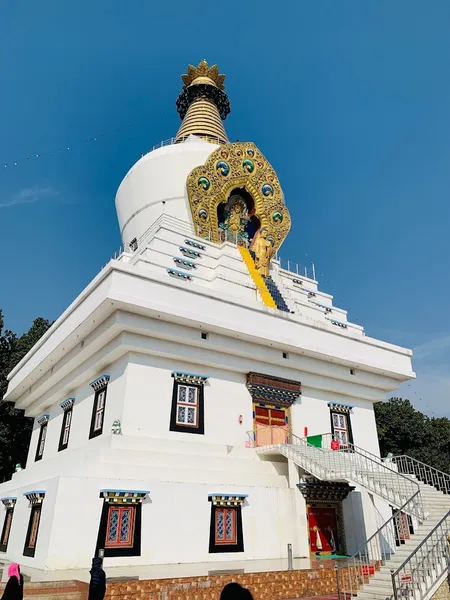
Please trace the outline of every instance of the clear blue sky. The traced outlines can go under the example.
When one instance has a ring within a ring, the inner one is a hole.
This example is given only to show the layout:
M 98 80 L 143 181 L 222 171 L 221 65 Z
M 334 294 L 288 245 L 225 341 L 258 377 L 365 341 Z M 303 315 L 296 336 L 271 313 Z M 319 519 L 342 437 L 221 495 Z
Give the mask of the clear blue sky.
M 321 290 L 334 294 L 336 305 L 349 309 L 349 318 L 365 327 L 367 334 L 416 349 L 417 381 L 401 391 L 428 414 L 450 415 L 450 324 L 446 317 L 450 282 L 448 275 L 450 211 L 449 195 L 450 185 L 450 2 L 446 0 L 311 0 L 226 2 L 125 0 L 0 0 L 0 161 L 10 166 L 0 168 L 0 218 L 2 251 L 0 301 L 9 328 L 21 333 L 39 316 L 55 319 L 100 269 L 120 243 L 114 204 L 115 191 L 124 175 L 141 154 L 156 143 L 175 134 L 179 125 L 175 102 L 187 64 L 206 59 L 224 71 L 232 109 L 225 126 L 231 139 L 253 140 L 277 169 L 293 219 L 293 229 L 280 254 L 293 261 L 315 260 Z M 13 164 L 14 160 L 62 147 L 62 152 Z M 82 141 L 104 131 L 95 143 Z

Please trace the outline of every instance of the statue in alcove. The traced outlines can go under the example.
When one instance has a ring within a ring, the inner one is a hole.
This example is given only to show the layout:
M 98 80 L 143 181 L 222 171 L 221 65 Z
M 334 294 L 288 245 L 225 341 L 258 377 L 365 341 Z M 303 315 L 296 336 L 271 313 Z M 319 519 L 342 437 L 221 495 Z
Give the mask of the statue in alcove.
M 221 241 L 227 241 L 248 247 L 249 243 L 249 237 L 246 229 L 250 219 L 246 202 L 240 195 L 235 194 L 231 196 L 223 208 L 222 219 L 219 223 L 219 236 Z
M 251 249 L 254 254 L 255 266 L 257 270 L 262 277 L 267 278 L 270 276 L 270 261 L 274 253 L 273 244 L 268 238 L 268 229 L 264 227 L 260 229 L 253 242 Z

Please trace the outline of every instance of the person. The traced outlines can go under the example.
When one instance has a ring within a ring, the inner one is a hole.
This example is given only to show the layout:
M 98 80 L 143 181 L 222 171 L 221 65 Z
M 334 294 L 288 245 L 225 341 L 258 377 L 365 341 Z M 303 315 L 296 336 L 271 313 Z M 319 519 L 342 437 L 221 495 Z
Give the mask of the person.
M 8 569 L 8 576 L 9 578 L 4 590 L 1 600 L 23 600 L 23 577 L 20 571 L 20 566 L 16 563 L 12 563 Z
M 105 596 L 106 590 L 106 575 L 102 567 L 103 561 L 101 557 L 95 557 L 92 561 L 92 566 L 90 571 L 91 577 L 89 588 L 88 600 L 103 600 Z
M 253 600 L 251 592 L 247 589 L 237 583 L 233 582 L 226 585 L 223 588 L 220 596 L 220 600 Z

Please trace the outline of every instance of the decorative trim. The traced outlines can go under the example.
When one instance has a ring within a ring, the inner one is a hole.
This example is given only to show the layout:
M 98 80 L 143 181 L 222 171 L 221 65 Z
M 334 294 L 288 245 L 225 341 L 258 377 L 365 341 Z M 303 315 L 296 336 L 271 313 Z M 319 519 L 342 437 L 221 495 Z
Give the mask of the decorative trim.
M 182 120 L 185 117 L 188 109 L 193 102 L 199 98 L 205 98 L 211 100 L 217 107 L 221 120 L 225 120 L 230 111 L 230 104 L 227 94 L 222 90 L 210 84 L 197 83 L 194 85 L 189 85 L 188 87 L 184 87 L 182 91 L 179 95 L 176 102 L 177 110 Z
M 140 503 L 150 494 L 149 490 L 141 491 L 143 490 L 122 490 L 108 489 L 100 490 L 100 497 L 104 498 L 106 503 L 125 504 L 135 504 Z
M 205 251 L 206 249 L 207 248 L 203 245 L 197 242 L 193 241 L 189 239 L 186 239 L 185 242 L 186 244 L 191 246 L 199 250 Z
M 197 258 L 197 259 L 202 257 L 201 253 L 198 252 L 189 248 L 186 248 L 180 245 L 179 249 L 182 254 L 190 258 Z
M 354 407 L 351 405 L 346 404 L 336 403 L 329 402 L 328 405 L 331 411 L 335 412 L 346 413 L 348 414 Z
M 269 237 L 273 239 L 274 251 L 278 250 L 290 229 L 291 221 L 289 212 L 284 203 L 284 199 L 280 184 L 274 169 L 256 146 L 252 143 L 237 142 L 224 144 L 211 153 L 204 164 L 193 169 L 188 176 L 186 183 L 190 207 L 196 235 L 201 238 L 210 238 L 213 243 L 220 243 L 218 216 L 218 206 L 222 203 L 226 203 L 234 190 L 244 188 L 251 195 L 254 202 L 255 216 L 259 219 L 261 226 L 268 229 Z
M 205 376 L 196 374 L 186 373 L 174 371 L 171 375 L 177 383 L 181 383 L 197 385 L 204 385 L 208 378 L 208 376 Z
M 301 394 L 301 383 L 257 373 L 248 373 L 246 386 L 250 393 L 254 402 L 267 401 L 277 404 L 281 403 L 288 406 L 293 404 Z
M 107 386 L 109 382 L 111 376 L 107 374 L 103 374 L 89 384 L 94 390 L 95 391 L 97 391 Z
M 295 279 L 292 280 L 294 284 L 301 285 L 303 285 L 303 281 L 298 279 L 293 278 Z
M 1 498 L 1 502 L 3 503 L 6 508 L 14 508 L 15 505 L 17 500 L 17 497 L 4 497 L 6 498 Z
M 70 409 L 72 408 L 76 398 L 72 397 L 71 398 L 67 398 L 67 399 L 60 403 L 61 408 L 65 411 Z
M 213 506 L 241 506 L 245 500 L 249 496 L 245 494 L 230 494 L 216 493 L 208 494 L 208 499 L 212 502 Z
M 181 279 L 189 280 L 190 281 L 192 280 L 192 276 L 186 273 L 180 271 L 174 270 L 176 269 L 169 268 L 167 271 L 169 275 L 177 277 Z
M 183 267 L 187 269 L 196 269 L 197 265 L 194 263 L 180 258 L 174 257 L 173 256 L 173 260 L 178 266 Z
M 333 503 L 341 502 L 356 488 L 344 482 L 336 482 L 320 481 L 312 478 L 311 480 L 297 484 L 297 486 L 304 497 L 307 503 L 313 504 L 318 502 Z
M 50 415 L 48 414 L 43 414 L 37 421 L 37 422 L 41 427 L 46 424 L 48 423 Z
M 308 297 L 316 297 L 316 292 L 312 290 L 303 290 L 306 291 L 308 293 Z
M 336 326 L 338 326 L 344 329 L 348 328 L 348 327 L 347 323 L 342 322 L 334 319 L 330 319 L 330 323 Z
M 23 495 L 26 497 L 29 502 L 31 506 L 38 504 L 42 504 L 43 501 L 45 497 L 46 491 L 40 490 L 36 490 L 32 491 L 26 492 Z
M 332 312 L 332 307 L 327 306 L 316 302 L 315 305 L 325 310 L 327 314 Z

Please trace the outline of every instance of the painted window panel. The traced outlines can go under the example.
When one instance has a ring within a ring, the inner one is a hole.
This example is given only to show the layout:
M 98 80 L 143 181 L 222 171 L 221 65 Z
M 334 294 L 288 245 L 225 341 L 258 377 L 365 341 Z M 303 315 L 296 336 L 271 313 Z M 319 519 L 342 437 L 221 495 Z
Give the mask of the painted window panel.
M 92 417 L 91 421 L 90 438 L 92 438 L 102 434 L 103 430 L 106 404 L 106 399 L 107 389 L 106 387 L 102 389 L 95 392 Z
M 9 540 L 14 511 L 14 507 L 9 507 L 11 508 L 7 508 L 3 528 L 0 543 L 0 551 L 6 552 Z
M 116 548 L 121 547 L 128 548 L 132 548 L 134 543 L 135 507 L 131 506 L 117 507 L 112 506 L 109 507 L 108 516 L 107 531 L 105 543 L 105 548 Z
M 216 522 L 215 531 L 216 531 L 215 540 L 215 544 L 227 544 L 229 545 L 237 543 L 237 531 L 236 512 L 236 508 L 216 508 L 215 517 Z

